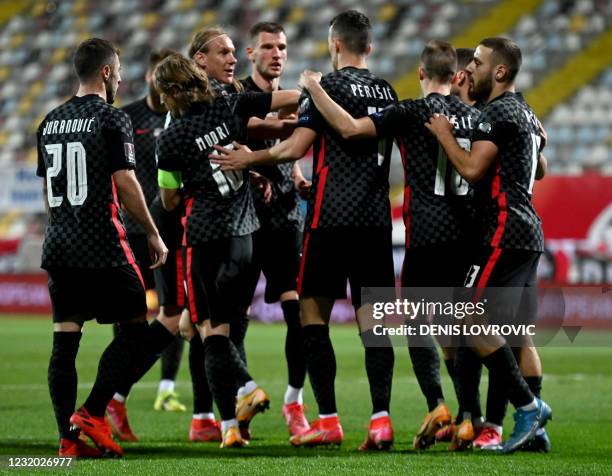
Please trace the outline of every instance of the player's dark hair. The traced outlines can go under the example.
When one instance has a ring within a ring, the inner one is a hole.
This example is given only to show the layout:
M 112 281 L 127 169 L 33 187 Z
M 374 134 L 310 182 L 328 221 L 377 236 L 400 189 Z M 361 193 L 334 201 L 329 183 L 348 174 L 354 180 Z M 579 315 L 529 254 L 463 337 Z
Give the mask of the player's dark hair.
M 457 70 L 463 70 L 467 68 L 467 66 L 473 59 L 475 48 L 456 48 L 457 58 Z
M 173 53 L 164 59 L 158 64 L 153 73 L 154 85 L 158 92 L 165 95 L 164 102 L 174 117 L 180 117 L 188 111 L 190 105 L 195 102 L 210 101 L 214 100 L 215 94 L 210 85 L 206 73 L 191 60 L 177 53 Z
M 371 24 L 369 18 L 364 14 L 355 10 L 347 10 L 334 17 L 330 22 L 332 37 L 338 38 L 350 52 L 357 54 L 366 54 L 371 42 Z
M 158 63 L 167 57 L 173 54 L 178 53 L 172 49 L 164 48 L 157 49 L 152 50 L 149 56 L 149 67 L 151 71 L 154 70 Z
M 106 65 L 112 66 L 115 60 L 115 55 L 119 56 L 119 50 L 110 42 L 106 40 L 98 38 L 91 38 L 84 41 L 78 46 L 74 56 L 74 65 L 77 76 L 80 82 L 84 83 L 93 79 L 98 71 Z
M 258 22 L 251 27 L 249 31 L 249 37 L 252 45 L 257 38 L 259 34 L 263 32 L 268 33 L 274 34 L 285 33 L 284 28 L 279 23 L 273 22 Z
M 420 56 L 420 64 L 424 71 L 427 78 L 437 80 L 445 83 L 451 81 L 457 69 L 457 55 L 453 46 L 448 42 L 440 40 L 432 40 L 427 43 Z
M 513 41 L 507 38 L 499 37 L 484 38 L 479 44 L 491 49 L 492 51 L 492 60 L 495 65 L 502 64 L 506 65 L 508 69 L 508 75 L 505 82 L 512 82 L 516 77 L 520 69 L 522 62 L 522 54 L 518 45 Z

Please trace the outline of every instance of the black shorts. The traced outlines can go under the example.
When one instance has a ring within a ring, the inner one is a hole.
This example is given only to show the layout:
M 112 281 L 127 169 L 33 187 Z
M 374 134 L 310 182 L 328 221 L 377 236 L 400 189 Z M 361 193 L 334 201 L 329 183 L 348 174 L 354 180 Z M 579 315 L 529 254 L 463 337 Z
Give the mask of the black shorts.
M 183 233 L 183 227 L 181 221 L 181 210 L 167 211 L 163 208 L 161 201 L 158 196 L 152 203 L 150 208 L 152 216 L 157 226 L 161 236 L 168 249 L 168 255 L 165 264 L 160 268 L 156 269 L 153 273 L 159 306 L 170 306 L 185 307 L 185 290 L 183 270 L 183 257 L 181 245 Z
M 192 322 L 200 323 L 208 319 L 216 323 L 230 323 L 243 314 L 240 297 L 244 286 L 252 254 L 252 242 L 251 235 L 235 237 L 229 237 L 211 241 L 201 245 L 184 248 L 185 271 L 187 287 L 187 300 Z
M 350 285 L 353 306 L 356 310 L 362 306 L 361 287 L 375 287 L 394 288 L 395 282 L 392 247 L 391 228 L 337 228 L 308 230 L 305 235 L 304 246 L 298 279 L 298 292 L 301 297 L 326 297 L 334 299 L 346 298 L 346 284 L 348 279 Z
M 402 287 L 450 287 L 463 286 L 466 273 L 471 263 L 472 253 L 469 245 L 463 242 L 450 242 L 436 245 L 406 249 L 404 261 L 402 268 L 401 280 Z
M 261 228 L 252 234 L 253 246 L 253 252 L 251 264 L 248 271 L 241 300 L 245 311 L 251 304 L 260 275 L 263 271 L 266 281 L 266 285 L 264 298 L 266 303 L 278 302 L 282 294 L 288 291 L 295 291 L 297 287 L 297 281 L 302 245 L 302 234 L 299 230 Z
M 146 234 L 138 233 L 129 233 L 127 236 L 130 247 L 132 250 L 139 267 L 147 290 L 152 289 L 155 287 L 153 272 L 150 268 L 152 263 Z
M 537 267 L 541 253 L 528 250 L 507 249 L 484 247 L 477 253 L 466 275 L 464 285 L 469 288 L 475 288 L 474 301 L 486 300 L 486 306 L 496 323 L 505 324 L 513 323 L 530 324 L 535 322 L 537 311 Z
M 54 268 L 48 270 L 48 282 L 53 314 L 53 322 L 76 322 L 94 319 L 103 324 L 119 322 L 146 315 L 147 311 L 146 298 L 144 286 L 137 264 L 109 268 Z

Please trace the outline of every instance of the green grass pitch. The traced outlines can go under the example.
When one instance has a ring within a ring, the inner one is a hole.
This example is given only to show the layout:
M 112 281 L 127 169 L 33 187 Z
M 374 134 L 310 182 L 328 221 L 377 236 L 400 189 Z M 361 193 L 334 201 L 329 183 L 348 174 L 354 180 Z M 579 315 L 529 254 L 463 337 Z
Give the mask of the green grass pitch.
M 347 326 L 332 326 L 332 333 L 338 364 L 336 384 L 339 412 L 345 433 L 345 441 L 340 449 L 291 449 L 280 412 L 286 381 L 283 326 L 254 324 L 249 330 L 247 341 L 249 366 L 255 379 L 268 391 L 272 401 L 271 411 L 256 417 L 253 423 L 254 439 L 248 448 L 220 450 L 216 444 L 190 443 L 187 437 L 191 413 L 156 413 L 152 408 L 159 371 L 158 365 L 135 387 L 128 401 L 130 421 L 141 442 L 124 445 L 126 456 L 119 460 L 78 461 L 69 474 L 122 474 L 141 475 L 164 474 L 309 474 L 466 474 L 475 475 L 506 474 L 612 474 L 612 400 L 611 347 L 573 348 L 541 348 L 545 374 L 543 397 L 553 406 L 554 419 L 548 428 L 553 442 L 553 452 L 547 455 L 519 453 L 509 456 L 472 453 L 449 454 L 444 444 L 424 452 L 413 452 L 410 442 L 427 408 L 411 369 L 406 348 L 396 348 L 396 362 L 391 413 L 396 434 L 396 447 L 389 453 L 357 453 L 356 448 L 365 436 L 370 408 L 362 351 L 355 328 Z M 57 455 L 56 429 L 46 383 L 47 365 L 51 342 L 51 322 L 47 319 L 0 317 L 0 455 Z M 78 404 L 82 403 L 93 381 L 99 356 L 111 337 L 111 327 L 92 324 L 86 326 L 78 358 L 79 388 Z M 190 406 L 191 396 L 187 359 L 184 355 L 178 379 L 178 389 L 184 402 Z M 308 384 L 305 399 L 309 418 L 315 418 L 316 405 Z M 457 409 L 450 382 L 443 369 L 444 389 L 452 408 Z M 512 424 L 509 416 L 504 431 L 510 431 Z M 0 472 L 14 473 L 0 466 Z

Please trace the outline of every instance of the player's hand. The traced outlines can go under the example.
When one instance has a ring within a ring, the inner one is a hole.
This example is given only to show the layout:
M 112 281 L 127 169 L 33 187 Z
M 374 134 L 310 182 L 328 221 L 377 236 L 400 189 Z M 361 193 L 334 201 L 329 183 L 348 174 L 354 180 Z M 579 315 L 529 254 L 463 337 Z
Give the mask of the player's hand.
M 294 187 L 302 199 L 307 199 L 310 192 L 312 186 L 312 182 L 306 179 L 302 173 L 300 167 L 294 167 L 292 174 L 292 178 L 294 182 Z
M 246 146 L 234 141 L 233 144 L 234 149 L 230 149 L 215 145 L 216 153 L 209 154 L 212 163 L 221 165 L 221 170 L 242 170 L 246 168 L 250 165 L 250 158 L 251 150 Z
M 147 235 L 148 244 L 152 259 L 153 263 L 150 267 L 152 270 L 160 268 L 166 261 L 168 253 L 168 250 L 159 233 L 151 234 Z
M 437 138 L 446 133 L 452 133 L 453 125 L 445 115 L 436 113 L 431 117 L 430 117 L 429 121 L 424 124 L 427 129 Z
M 298 86 L 304 89 L 308 90 L 314 85 L 320 83 L 322 77 L 322 73 L 306 70 L 300 75 Z
M 312 182 L 302 177 L 300 181 L 295 183 L 295 187 L 298 192 L 298 193 L 302 199 L 308 199 L 309 195 L 312 188 Z
M 537 122 L 537 123 L 542 141 L 542 143 L 540 149 L 540 150 L 546 145 L 547 141 L 547 133 L 542 124 L 538 119 Z
M 288 121 L 296 121 L 297 124 L 297 118 L 298 120 L 297 110 L 297 105 L 293 106 L 279 109 L 279 110 L 277 115 L 278 119 Z
M 256 172 L 250 171 L 250 182 L 253 187 L 261 192 L 263 197 L 264 203 L 268 204 L 272 199 L 273 193 L 272 182 L 268 179 L 262 175 Z

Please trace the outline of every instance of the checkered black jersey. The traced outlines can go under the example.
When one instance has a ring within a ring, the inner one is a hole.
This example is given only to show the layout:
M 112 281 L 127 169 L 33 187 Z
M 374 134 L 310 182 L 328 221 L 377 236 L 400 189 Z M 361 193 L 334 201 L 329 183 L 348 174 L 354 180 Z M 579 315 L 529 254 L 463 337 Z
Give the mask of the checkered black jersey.
M 487 104 L 482 111 L 473 133 L 472 142 L 484 140 L 493 142 L 498 148 L 497 158 L 480 182 L 475 185 L 475 202 L 478 216 L 482 218 L 484 230 L 484 245 L 502 248 L 543 251 L 543 234 L 540 219 L 531 203 L 531 199 L 538 159 L 542 144 L 536 116 L 519 94 L 507 92 Z
M 138 160 L 138 166 L 136 170 L 136 175 L 144 194 L 147 205 L 150 206 L 152 202 L 159 193 L 159 189 L 157 181 L 157 166 L 155 155 L 156 138 L 164 128 L 166 113 L 158 113 L 150 109 L 146 102 L 146 97 L 120 108 L 129 115 L 132 123 L 135 149 Z M 123 219 L 128 233 L 145 233 L 144 229 L 133 219 L 127 213 L 123 213 Z
M 404 167 L 405 182 L 403 216 L 406 227 L 406 247 L 414 247 L 432 245 L 464 239 L 469 232 L 466 228 L 472 226 L 471 199 L 471 191 L 469 185 L 454 168 L 434 136 L 425 128 L 424 123 L 435 113 L 444 114 L 455 121 L 454 133 L 460 145 L 469 151 L 471 133 L 479 114 L 478 110 L 467 105 L 455 96 L 444 96 L 433 92 L 425 98 L 414 100 L 405 100 L 394 106 L 370 116 L 376 127 L 379 138 L 391 133 L 398 141 Z
M 233 141 L 246 142 L 248 119 L 253 116 L 264 118 L 269 111 L 271 103 L 271 93 L 244 93 L 220 96 L 210 103 L 201 102 L 193 104 L 188 114 L 180 118 L 174 119 L 158 138 L 157 147 L 158 168 L 165 171 L 181 173 L 185 196 L 185 221 L 186 225 L 184 245 L 190 246 L 225 237 L 246 235 L 258 229 L 259 224 L 253 204 L 248 177 L 248 171 L 221 171 L 220 165 L 212 164 L 208 156 L 216 152 L 213 145 L 230 146 Z
M 285 229 L 302 230 L 304 218 L 299 206 L 299 198 L 294 186 L 292 174 L 294 162 L 274 165 L 256 166 L 254 170 L 269 178 L 272 182 L 273 197 L 269 203 L 264 203 L 262 191 L 252 189 L 255 207 L 262 227 L 274 229 Z M 272 147 L 278 140 L 255 141 L 250 139 L 247 145 L 252 150 L 259 150 Z M 241 81 L 245 91 L 263 92 L 250 76 Z
M 112 177 L 115 171 L 135 168 L 135 151 L 132 136 L 132 126 L 128 115 L 106 103 L 101 97 L 92 94 L 81 97 L 74 97 L 50 112 L 42 122 L 37 132 L 38 148 L 38 161 L 37 174 L 46 180 L 49 217 L 45 233 L 42 257 L 42 267 L 46 269 L 57 267 L 91 268 L 114 267 L 134 263 L 134 258 L 126 239 L 126 233 L 119 211 L 119 201 Z
M 308 203 L 307 228 L 357 227 L 391 227 L 388 179 L 393 138 L 346 141 L 326 123 L 306 92 L 300 100 L 300 106 L 298 126 L 310 128 L 318 133 L 313 150 L 313 190 Z M 365 69 L 347 67 L 324 76 L 320 84 L 331 98 L 355 118 L 363 117 L 397 102 L 397 96 L 390 84 Z

